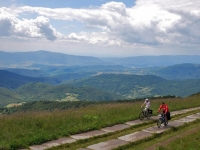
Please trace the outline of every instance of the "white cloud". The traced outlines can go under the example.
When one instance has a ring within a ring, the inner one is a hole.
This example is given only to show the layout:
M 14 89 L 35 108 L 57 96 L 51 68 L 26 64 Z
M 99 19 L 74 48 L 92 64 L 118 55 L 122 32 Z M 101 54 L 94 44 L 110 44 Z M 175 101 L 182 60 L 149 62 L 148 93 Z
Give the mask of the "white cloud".
M 161 1 L 149 0 L 151 1 L 137 0 L 135 6 L 131 8 L 127 8 L 123 3 L 117 2 L 110 2 L 103 5 L 97 8 L 83 9 L 60 8 L 54 9 L 38 7 L 31 7 L 27 6 L 19 8 L 24 11 L 36 12 L 41 15 L 54 19 L 71 20 L 77 20 L 86 24 L 87 25 L 99 28 L 110 31 L 110 34 L 115 35 L 129 43 L 152 44 L 161 44 L 167 42 L 173 43 L 174 39 L 180 36 L 186 36 L 180 31 L 187 30 L 189 24 L 194 21 L 191 20 L 191 16 L 195 16 L 199 18 L 199 12 L 196 4 L 200 4 L 197 1 L 192 3 L 193 2 L 187 3 L 183 0 L 182 8 L 180 7 L 181 1 L 177 2 L 169 0 Z M 184 13 L 178 11 L 182 11 L 187 14 L 190 13 L 190 17 L 186 18 Z M 182 30 L 173 30 L 180 28 L 180 23 L 182 27 Z M 190 31 L 190 37 L 192 33 L 197 33 Z M 189 13 L 188 11 L 188 7 L 191 8 Z M 186 19 L 188 22 L 188 24 L 185 24 Z M 167 38 L 169 40 L 163 40 Z M 198 24 L 195 25 L 198 26 Z
M 72 33 L 65 39 L 67 40 L 76 42 L 80 42 L 92 44 L 99 45 L 99 46 L 102 45 L 109 45 L 111 46 L 113 45 L 122 46 L 120 45 L 125 42 L 121 41 L 119 40 L 121 39 L 114 39 L 114 37 L 110 39 L 110 38 L 107 37 L 111 36 L 106 33 L 107 32 L 95 33 L 96 32 L 93 33 L 82 32 L 78 34 L 74 33 Z
M 3 8 L 0 8 L 0 36 L 17 36 L 25 38 L 45 38 L 52 41 L 57 39 L 57 37 L 63 36 L 53 28 L 50 24 L 50 22 L 48 18 L 41 16 L 39 16 L 35 19 L 28 19 L 22 18 L 24 19 L 19 19 L 13 14 L 7 9 Z
M 136 0 L 135 6 L 128 8 L 121 2 L 109 2 L 97 7 L 91 7 L 87 9 L 59 8 L 52 9 L 52 8 L 24 6 L 8 8 L 0 8 L 0 36 L 17 36 L 29 38 L 45 38 L 51 41 L 59 40 L 67 42 L 74 42 L 86 44 L 91 44 L 99 46 L 113 45 L 125 47 L 131 46 L 130 50 L 137 45 L 138 47 L 143 46 L 152 46 L 163 47 L 167 46 L 182 47 L 187 45 L 191 47 L 192 45 L 196 48 L 199 44 L 200 38 L 200 0 L 195 0 L 191 1 L 185 0 L 173 1 L 175 0 L 164 0 L 160 1 L 156 0 Z M 71 31 L 70 35 L 64 35 L 58 32 L 59 29 L 57 29 L 51 25 L 51 22 L 56 22 L 56 20 L 78 21 L 88 27 L 90 27 L 94 30 L 91 32 L 84 31 L 78 32 Z M 28 12 L 29 13 L 39 14 L 37 18 L 31 19 L 28 18 L 20 19 L 23 14 Z
M 56 40 L 57 37 L 59 33 L 56 33 L 56 30 L 50 25 L 49 20 L 49 19 L 42 16 L 38 17 L 33 21 L 37 28 L 39 29 L 39 33 L 40 33 L 49 40 L 53 41 Z

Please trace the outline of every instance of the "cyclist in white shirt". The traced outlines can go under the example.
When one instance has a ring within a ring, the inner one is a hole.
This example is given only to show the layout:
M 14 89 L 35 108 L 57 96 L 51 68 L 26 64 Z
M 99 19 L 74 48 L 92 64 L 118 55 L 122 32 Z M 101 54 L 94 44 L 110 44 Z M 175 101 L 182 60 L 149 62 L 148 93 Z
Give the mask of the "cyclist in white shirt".
M 141 106 L 142 108 L 144 104 L 145 105 L 146 103 L 145 109 L 144 109 L 146 113 L 150 108 L 150 102 L 148 98 L 146 98 L 145 101 Z

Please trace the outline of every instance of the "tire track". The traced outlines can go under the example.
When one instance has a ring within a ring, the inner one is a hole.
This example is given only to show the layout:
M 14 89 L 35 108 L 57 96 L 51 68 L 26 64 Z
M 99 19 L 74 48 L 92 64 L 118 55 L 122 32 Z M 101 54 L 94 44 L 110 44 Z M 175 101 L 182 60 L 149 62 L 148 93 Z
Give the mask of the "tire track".
M 154 150 L 160 146 L 165 146 L 169 144 L 171 142 L 175 140 L 184 136 L 185 136 L 196 133 L 198 131 L 200 131 L 200 127 L 196 127 L 196 128 L 191 129 L 185 132 L 181 133 L 166 140 L 165 141 L 164 143 L 163 141 L 153 145 L 150 147 L 145 150 Z

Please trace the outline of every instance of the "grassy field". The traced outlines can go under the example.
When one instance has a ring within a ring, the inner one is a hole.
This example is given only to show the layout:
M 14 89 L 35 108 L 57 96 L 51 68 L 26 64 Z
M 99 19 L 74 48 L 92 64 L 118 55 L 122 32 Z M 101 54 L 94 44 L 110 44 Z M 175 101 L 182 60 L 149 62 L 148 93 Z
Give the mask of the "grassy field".
M 200 121 L 200 120 L 197 121 L 191 124 L 187 124 L 180 127 L 174 128 L 162 134 L 156 134 L 152 137 L 135 142 L 132 142 L 124 146 L 122 146 L 115 149 L 118 150 L 151 150 L 162 149 L 165 142 L 165 146 L 169 144 L 169 141 L 167 144 L 166 140 L 173 138 L 177 135 L 178 135 L 182 136 L 182 132 L 184 133 L 192 128 L 197 127 L 199 127 Z M 135 132 L 140 131 L 149 127 L 156 125 L 155 121 L 152 120 L 140 125 L 133 126 L 129 128 L 115 132 L 110 133 L 100 136 L 82 140 L 77 140 L 79 141 L 70 144 L 66 144 L 56 147 L 51 148 L 48 150 L 76 150 L 80 148 L 85 148 L 91 145 L 96 144 L 102 142 L 108 141 L 109 140 L 116 139 L 121 136 L 122 136 Z M 197 111 L 195 111 L 187 113 L 180 115 L 178 115 L 171 120 L 178 119 L 179 119 L 188 115 L 193 114 L 197 112 L 199 112 L 199 110 Z M 188 143 L 190 142 L 192 141 L 188 141 Z
M 114 149 L 117 150 L 161 150 L 195 150 L 199 149 L 200 145 L 199 141 L 200 133 L 200 120 L 198 120 L 191 123 L 186 124 L 180 127 L 174 128 L 173 128 L 170 130 L 159 135 L 156 135 L 152 138 L 150 138 L 136 142 L 131 143 L 128 145 L 118 148 Z
M 194 124 L 198 127 L 193 127 L 195 128 L 189 130 L 189 132 L 185 130 L 184 129 L 183 134 L 185 132 L 187 133 L 182 135 L 184 136 L 183 137 L 179 136 L 177 138 L 173 139 L 173 141 L 169 140 L 171 141 L 166 145 L 166 144 L 162 146 L 159 147 L 160 150 L 162 149 L 163 150 L 178 150 L 182 149 L 195 150 L 199 148 L 200 148 L 199 138 L 200 136 L 200 123 L 196 124 Z M 181 132 L 177 133 L 180 134 L 183 132 Z
M 120 123 L 123 123 L 127 121 L 138 119 L 138 115 L 141 110 L 140 106 L 144 102 L 121 103 L 119 103 L 96 105 L 90 106 L 84 108 L 74 109 L 63 111 L 56 110 L 52 112 L 38 112 L 18 113 L 10 115 L 0 115 L 0 149 L 15 149 L 26 148 L 30 145 L 38 144 L 43 143 L 47 141 L 56 139 L 60 137 L 67 136 L 74 134 L 102 128 L 103 127 L 109 126 Z M 200 95 L 196 95 L 191 97 L 186 98 L 172 99 L 162 99 L 152 100 L 151 103 L 154 113 L 156 112 L 161 102 L 164 101 L 168 104 L 171 111 L 176 110 L 194 107 L 200 106 Z M 128 130 L 127 132 L 133 132 Z M 148 124 L 145 126 L 144 127 L 148 126 Z

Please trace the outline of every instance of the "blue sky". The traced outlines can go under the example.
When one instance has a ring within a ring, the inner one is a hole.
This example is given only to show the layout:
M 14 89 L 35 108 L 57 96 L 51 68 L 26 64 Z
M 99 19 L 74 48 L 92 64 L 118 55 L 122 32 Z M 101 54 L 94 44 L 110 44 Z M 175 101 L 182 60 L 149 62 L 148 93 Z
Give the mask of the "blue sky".
M 86 8 L 90 6 L 99 6 L 105 3 L 110 2 L 110 0 L 75 0 L 77 1 L 69 0 L 0 0 L 3 2 L 0 2 L 0 6 L 20 5 L 27 5 L 35 7 L 43 7 L 58 8 L 62 7 L 79 8 Z M 132 7 L 134 5 L 135 1 L 129 0 L 120 1 L 122 0 L 117 0 L 114 2 L 122 2 L 128 7 Z
M 146 55 L 200 55 L 200 0 L 195 0 L 191 1 L 185 0 L 173 1 L 175 0 L 134 0 L 136 1 L 124 0 L 111 1 L 107 0 L 78 0 L 74 1 L 70 0 L 6 0 L 0 0 L 0 51 L 14 52 L 23 51 L 30 51 L 45 50 L 75 55 L 93 56 L 100 57 L 122 57 Z

